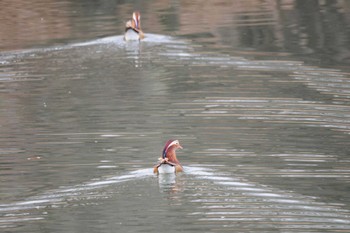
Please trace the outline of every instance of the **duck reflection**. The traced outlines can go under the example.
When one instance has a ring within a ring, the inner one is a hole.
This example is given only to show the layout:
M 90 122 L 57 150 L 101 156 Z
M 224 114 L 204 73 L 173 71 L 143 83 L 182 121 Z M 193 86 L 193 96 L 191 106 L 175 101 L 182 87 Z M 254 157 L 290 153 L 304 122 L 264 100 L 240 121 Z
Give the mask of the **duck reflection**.
M 172 199 L 176 199 L 177 195 L 174 195 L 182 192 L 184 188 L 183 180 L 181 178 L 182 175 L 177 175 L 174 173 L 161 173 L 163 174 L 159 174 L 158 177 L 159 189 L 161 193 L 164 193 L 169 195 L 168 198 Z
M 142 44 L 139 43 L 134 41 L 128 41 L 130 42 L 126 43 L 125 44 L 126 57 L 131 60 L 132 60 L 135 68 L 139 68 L 142 67 L 142 56 L 141 58 L 142 52 Z
M 173 190 L 176 188 L 176 174 L 174 173 L 163 173 L 158 175 L 159 187 L 161 191 L 166 192 Z

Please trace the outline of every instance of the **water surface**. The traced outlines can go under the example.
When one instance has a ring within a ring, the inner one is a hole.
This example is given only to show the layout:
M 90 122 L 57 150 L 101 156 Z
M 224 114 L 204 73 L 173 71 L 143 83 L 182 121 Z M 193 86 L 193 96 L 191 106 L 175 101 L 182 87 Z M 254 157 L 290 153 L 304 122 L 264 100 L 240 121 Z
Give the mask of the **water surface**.
M 325 3 L 313 1 L 309 5 L 299 1 L 264 3 L 260 1 L 239 1 L 202 4 L 200 12 L 196 2 L 178 4 L 159 1 L 132 4 L 96 3 L 85 2 L 80 4 L 64 1 L 59 4 L 38 1 L 33 14 L 41 9 L 53 11 L 56 15 L 50 24 L 53 31 L 33 31 L 39 26 L 26 20 L 46 17 L 29 17 L 29 13 L 20 13 L 23 18 L 15 19 L 3 13 L 1 20 L 8 19 L 1 33 L 2 44 L 0 58 L 0 176 L 1 180 L 0 227 L 7 232 L 204 232 L 345 232 L 350 230 L 349 168 L 350 98 L 350 83 L 347 52 L 349 41 L 347 25 L 349 8 L 345 2 Z M 179 139 L 185 150 L 178 151 L 178 156 L 185 168 L 185 173 L 175 176 L 154 176 L 151 169 L 159 156 L 164 143 L 169 138 Z M 143 24 L 147 38 L 140 43 L 124 43 L 122 36 L 122 26 L 134 8 L 143 8 Z M 28 23 L 26 30 L 13 37 L 4 30 L 14 30 L 13 25 L 16 20 Z M 17 6 L 17 0 L 7 6 L 10 10 Z

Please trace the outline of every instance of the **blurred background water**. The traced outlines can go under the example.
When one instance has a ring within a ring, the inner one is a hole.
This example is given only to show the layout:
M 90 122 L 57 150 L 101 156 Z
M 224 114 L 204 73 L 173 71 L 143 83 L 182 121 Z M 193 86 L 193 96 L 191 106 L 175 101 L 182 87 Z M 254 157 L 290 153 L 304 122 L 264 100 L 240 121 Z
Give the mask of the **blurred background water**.
M 346 1 L 258 0 L 238 1 L 32 1 L 0 1 L 0 229 L 4 232 L 223 232 L 346 232 L 350 230 L 350 160 L 349 155 L 350 127 L 350 42 L 350 3 Z M 170 138 L 178 138 L 185 149 L 177 152 L 186 172 L 176 176 L 158 177 L 152 174 L 152 167 L 156 162 L 164 144 Z M 139 43 L 127 43 L 123 40 L 124 26 L 134 10 L 141 10 L 141 24 L 147 38 Z

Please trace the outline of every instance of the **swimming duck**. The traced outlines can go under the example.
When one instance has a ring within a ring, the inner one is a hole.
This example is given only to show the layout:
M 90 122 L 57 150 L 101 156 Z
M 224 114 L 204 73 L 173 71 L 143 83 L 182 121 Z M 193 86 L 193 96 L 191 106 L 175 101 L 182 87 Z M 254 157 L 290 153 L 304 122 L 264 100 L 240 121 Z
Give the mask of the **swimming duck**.
M 182 172 L 183 168 L 176 156 L 176 152 L 175 152 L 178 148 L 183 149 L 178 140 L 168 140 L 165 145 L 162 153 L 162 157 L 159 158 L 159 162 L 158 164 L 154 166 L 154 173 L 158 174 L 163 173 L 175 173 Z
M 140 12 L 136 11 L 134 13 L 133 11 L 132 19 L 126 22 L 124 39 L 127 41 L 138 40 L 140 40 L 144 38 L 144 34 L 141 29 L 140 20 Z

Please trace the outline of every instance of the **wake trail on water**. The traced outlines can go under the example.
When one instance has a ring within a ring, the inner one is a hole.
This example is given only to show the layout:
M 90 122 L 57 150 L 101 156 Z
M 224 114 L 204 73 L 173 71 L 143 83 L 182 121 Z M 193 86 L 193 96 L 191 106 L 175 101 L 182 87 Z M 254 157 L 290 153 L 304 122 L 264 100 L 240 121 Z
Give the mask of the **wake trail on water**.
M 200 221 L 220 221 L 225 220 L 232 224 L 238 221 L 251 221 L 259 215 L 258 221 L 270 221 L 275 222 L 288 221 L 294 223 L 306 217 L 309 225 L 310 223 L 318 224 L 315 228 L 321 227 L 318 223 L 326 224 L 339 229 L 350 229 L 350 218 L 349 211 L 334 203 L 332 204 L 317 201 L 315 197 L 306 196 L 250 181 L 245 178 L 226 173 L 221 173 L 215 169 L 204 167 L 188 166 L 184 166 L 185 172 L 181 175 L 181 179 L 190 180 L 197 180 L 198 182 L 211 183 L 215 185 L 208 185 L 206 190 L 202 188 L 198 195 L 193 195 L 191 202 L 202 206 L 188 215 L 198 216 Z M 45 219 L 47 213 L 45 208 L 63 208 L 68 205 L 75 205 L 83 200 L 89 201 L 93 198 L 98 199 L 111 197 L 113 193 L 108 197 L 103 190 L 115 187 L 121 184 L 144 179 L 157 178 L 153 173 L 152 168 L 147 168 L 128 172 L 124 174 L 96 179 L 94 179 L 85 183 L 67 187 L 63 187 L 48 191 L 42 194 L 28 198 L 22 201 L 6 204 L 0 204 L 0 227 L 4 227 L 19 222 Z M 159 177 L 160 188 L 165 179 L 168 183 L 176 182 L 176 176 L 171 176 L 170 180 Z M 234 215 L 242 215 L 246 216 L 244 219 L 236 217 Z M 218 193 L 222 193 L 221 197 Z

